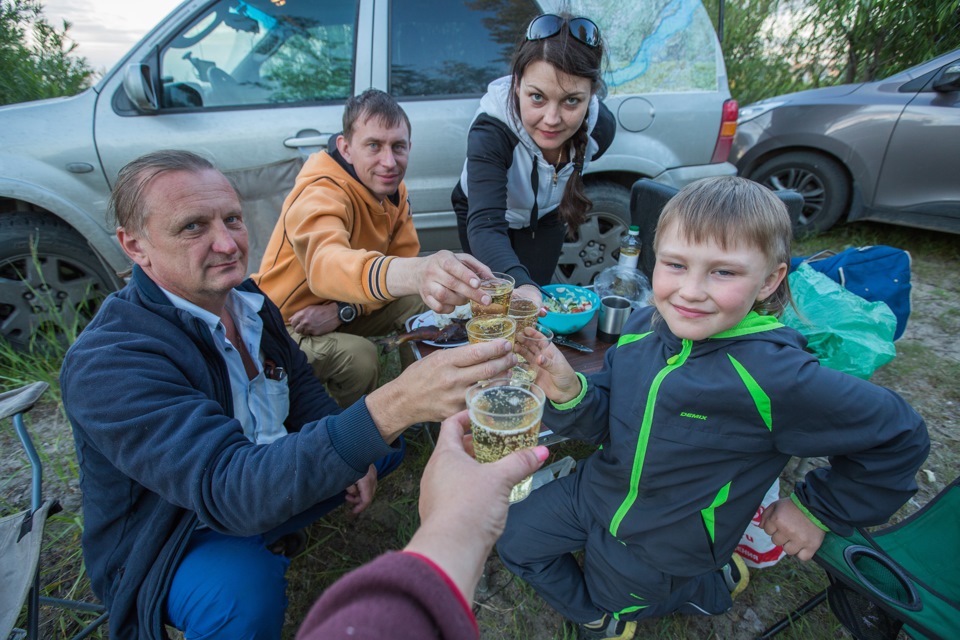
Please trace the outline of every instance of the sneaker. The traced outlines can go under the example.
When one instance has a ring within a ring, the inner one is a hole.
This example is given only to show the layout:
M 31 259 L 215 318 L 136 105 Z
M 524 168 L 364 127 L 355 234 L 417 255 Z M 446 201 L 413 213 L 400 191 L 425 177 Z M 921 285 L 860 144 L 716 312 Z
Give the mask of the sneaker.
M 605 614 L 599 622 L 586 624 L 576 624 L 577 630 L 576 640 L 630 640 L 634 637 L 636 629 L 636 622 L 632 621 L 628 621 L 618 620 L 609 615 Z
M 722 576 L 727 587 L 731 594 L 731 598 L 734 599 L 744 591 L 749 582 L 749 572 L 740 554 L 734 553 L 730 562 L 721 569 Z

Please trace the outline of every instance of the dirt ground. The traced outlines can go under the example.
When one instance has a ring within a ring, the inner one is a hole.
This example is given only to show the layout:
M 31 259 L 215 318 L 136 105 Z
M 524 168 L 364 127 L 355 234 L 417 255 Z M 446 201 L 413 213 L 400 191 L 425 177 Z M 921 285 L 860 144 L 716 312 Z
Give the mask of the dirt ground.
M 912 313 L 905 335 L 897 343 L 898 358 L 874 374 L 873 381 L 897 391 L 913 405 L 926 420 L 932 441 L 931 455 L 918 476 L 919 492 L 894 518 L 898 520 L 924 504 L 956 476 L 960 461 L 960 340 L 960 254 L 955 237 L 875 225 L 866 228 L 881 243 L 908 249 L 913 257 Z M 283 636 L 293 638 L 297 624 L 321 590 L 344 572 L 388 550 L 402 547 L 417 525 L 416 503 L 420 471 L 431 449 L 425 436 L 411 435 L 408 461 L 381 485 L 377 501 L 358 519 L 340 512 L 311 527 L 309 550 L 294 562 L 288 577 L 290 602 Z M 816 592 L 825 580 L 815 565 L 787 558 L 773 568 L 753 571 L 750 586 L 727 614 L 707 619 L 676 616 L 640 623 L 637 638 L 719 638 L 737 640 L 752 638 Z M 531 589 L 505 571 L 493 553 L 488 561 L 486 583 L 477 595 L 477 616 L 483 639 L 520 638 L 532 640 L 564 638 L 561 619 Z M 60 499 L 67 514 L 50 525 L 51 535 L 65 535 L 76 542 L 80 498 L 75 456 L 68 426 L 58 406 L 48 403 L 39 405 L 31 414 L 30 429 L 46 460 L 46 492 Z M 0 429 L 0 515 L 29 504 L 29 478 L 22 453 L 11 429 Z M 822 606 L 809 622 L 781 636 L 785 638 L 819 638 L 848 637 Z M 843 231 L 816 239 L 802 253 L 825 247 L 841 250 L 850 232 Z M 75 559 L 56 557 L 57 575 L 44 576 L 45 583 L 80 573 Z M 782 492 L 787 492 L 795 480 L 788 473 L 781 477 Z M 590 453 L 575 448 L 557 450 L 556 456 Z M 43 637 L 62 637 L 60 630 L 52 630 Z M 860 234 L 855 243 L 864 244 Z

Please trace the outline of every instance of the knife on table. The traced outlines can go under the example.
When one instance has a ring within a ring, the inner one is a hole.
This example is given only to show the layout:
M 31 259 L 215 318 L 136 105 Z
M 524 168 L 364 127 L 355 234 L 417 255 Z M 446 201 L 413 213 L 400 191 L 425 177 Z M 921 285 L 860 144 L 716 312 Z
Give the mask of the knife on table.
M 552 341 L 556 344 L 572 348 L 582 352 L 593 352 L 593 349 L 569 339 L 561 335 L 555 335 Z

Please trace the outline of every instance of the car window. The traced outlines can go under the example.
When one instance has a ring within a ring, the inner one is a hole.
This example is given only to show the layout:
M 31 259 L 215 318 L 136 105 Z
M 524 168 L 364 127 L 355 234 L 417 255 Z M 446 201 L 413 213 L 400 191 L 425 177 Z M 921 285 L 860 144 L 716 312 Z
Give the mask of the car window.
M 490 80 L 509 74 L 509 62 L 519 34 L 523 33 L 529 20 L 540 13 L 535 2 L 528 0 L 501 0 L 497 2 L 470 1 L 394 0 L 391 5 L 390 36 L 390 92 L 394 97 L 483 95 Z
M 162 86 L 161 108 L 198 108 L 293 103 L 347 99 L 351 95 L 358 0 L 340 0 L 324 2 L 273 2 L 266 0 L 223 0 L 210 8 L 161 48 L 160 71 Z

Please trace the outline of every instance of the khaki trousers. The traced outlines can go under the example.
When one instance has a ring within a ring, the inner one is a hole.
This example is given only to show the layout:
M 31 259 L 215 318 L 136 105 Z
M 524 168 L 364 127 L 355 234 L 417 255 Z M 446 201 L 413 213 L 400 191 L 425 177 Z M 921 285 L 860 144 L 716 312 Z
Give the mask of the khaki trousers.
M 395 331 L 405 332 L 404 322 L 412 316 L 424 312 L 427 308 L 419 296 L 405 296 L 368 315 L 359 317 L 351 323 L 340 326 L 337 331 L 319 336 L 307 336 L 299 334 L 287 326 L 288 333 L 298 344 L 312 366 L 316 376 L 325 386 L 331 397 L 344 409 L 377 388 L 380 374 L 378 347 L 368 337 L 389 335 Z M 408 366 L 415 358 L 409 345 L 402 345 L 400 350 L 401 368 Z

